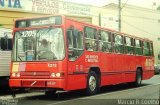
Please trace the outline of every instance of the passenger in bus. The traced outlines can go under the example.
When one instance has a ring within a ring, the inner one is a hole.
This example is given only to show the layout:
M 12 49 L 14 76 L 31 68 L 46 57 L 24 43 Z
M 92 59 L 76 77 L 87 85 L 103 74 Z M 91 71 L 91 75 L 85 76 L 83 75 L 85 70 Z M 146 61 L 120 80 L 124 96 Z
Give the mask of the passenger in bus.
M 49 45 L 49 42 L 45 39 L 44 39 L 40 42 L 41 44 L 38 49 L 38 59 L 41 60 L 51 60 L 56 59 L 56 58 L 55 54 L 51 51 L 51 49 Z
M 85 43 L 86 49 L 86 50 L 90 51 L 94 51 L 93 50 L 89 42 L 87 43 Z

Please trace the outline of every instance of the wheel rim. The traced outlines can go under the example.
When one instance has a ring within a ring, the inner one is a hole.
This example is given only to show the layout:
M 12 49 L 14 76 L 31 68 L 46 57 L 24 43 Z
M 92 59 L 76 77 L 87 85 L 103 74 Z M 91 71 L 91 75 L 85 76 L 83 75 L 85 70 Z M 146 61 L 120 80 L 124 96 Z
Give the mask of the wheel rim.
M 96 80 L 94 76 L 90 76 L 89 81 L 89 87 L 91 91 L 94 91 L 96 87 Z

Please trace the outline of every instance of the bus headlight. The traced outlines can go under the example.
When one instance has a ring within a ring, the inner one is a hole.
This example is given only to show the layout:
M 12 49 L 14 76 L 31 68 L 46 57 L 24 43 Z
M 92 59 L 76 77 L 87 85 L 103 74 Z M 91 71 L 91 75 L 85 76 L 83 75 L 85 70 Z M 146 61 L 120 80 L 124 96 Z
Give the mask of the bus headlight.
M 59 72 L 61 73 L 56 73 L 56 77 L 64 77 L 64 72 Z
M 53 74 L 52 72 L 51 77 L 55 77 L 56 76 L 54 72 Z
M 55 78 L 64 77 L 64 73 L 51 73 L 50 77 L 51 76 L 53 78 Z
M 20 73 L 17 73 L 16 76 L 19 77 L 20 77 Z
M 12 73 L 12 77 L 15 77 L 16 75 L 16 73 Z
M 20 73 L 12 73 L 12 77 L 20 77 Z
M 61 74 L 60 73 L 56 73 L 56 77 L 61 77 Z

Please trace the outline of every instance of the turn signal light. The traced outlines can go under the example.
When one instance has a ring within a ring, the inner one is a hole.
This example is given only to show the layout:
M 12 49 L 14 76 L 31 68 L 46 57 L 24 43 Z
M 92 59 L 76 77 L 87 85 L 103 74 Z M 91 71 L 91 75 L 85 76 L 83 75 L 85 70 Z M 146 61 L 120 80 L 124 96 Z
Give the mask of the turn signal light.
M 20 73 L 12 73 L 12 75 L 10 76 L 15 77 L 20 77 Z

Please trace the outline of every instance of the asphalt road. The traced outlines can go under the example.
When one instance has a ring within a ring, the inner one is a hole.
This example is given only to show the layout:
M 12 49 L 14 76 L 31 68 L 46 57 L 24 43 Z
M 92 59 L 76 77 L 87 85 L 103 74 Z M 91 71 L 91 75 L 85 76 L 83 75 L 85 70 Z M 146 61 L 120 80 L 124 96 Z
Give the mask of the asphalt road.
M 99 94 L 92 96 L 84 96 L 86 95 L 82 91 L 62 92 L 57 93 L 56 95 L 52 97 L 48 97 L 43 94 L 45 93 L 40 92 L 24 93 L 18 92 L 17 97 L 18 98 L 12 99 L 10 95 L 6 94 L 7 95 L 1 95 L 0 98 L 0 104 L 5 105 L 159 105 L 160 89 L 160 75 L 156 75 L 151 79 L 143 81 L 143 85 L 141 87 L 137 87 L 126 84 L 117 85 L 113 86 L 109 86 L 103 87 L 102 86 L 101 91 Z M 30 95 L 27 94 L 32 94 Z

